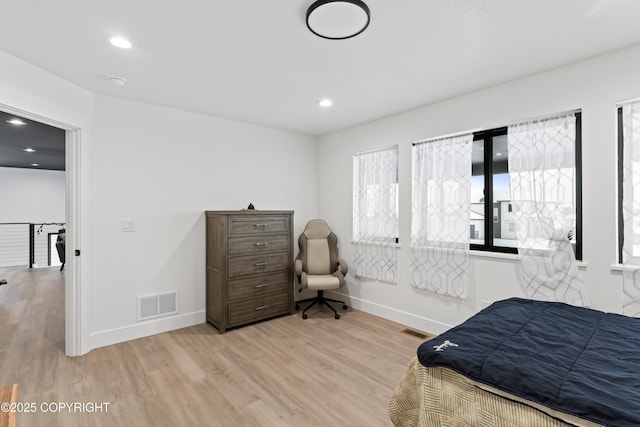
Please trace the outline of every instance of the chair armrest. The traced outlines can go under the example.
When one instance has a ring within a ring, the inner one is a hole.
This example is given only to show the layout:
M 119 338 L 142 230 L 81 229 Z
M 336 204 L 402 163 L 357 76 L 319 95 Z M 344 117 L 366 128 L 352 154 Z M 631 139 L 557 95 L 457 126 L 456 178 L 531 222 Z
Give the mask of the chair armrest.
M 337 261 L 338 265 L 338 270 L 343 274 L 341 275 L 346 276 L 348 271 L 348 265 L 344 259 L 340 258 L 339 257 Z
M 303 286 L 304 288 L 307 284 L 306 273 L 303 271 L 302 266 L 302 262 L 300 259 L 296 259 L 295 262 L 294 267 L 297 280 L 300 287 L 299 291 L 301 291 Z
M 298 278 L 299 282 L 302 274 L 302 262 L 300 259 L 296 259 L 298 260 L 295 260 L 294 269 L 295 267 L 295 273 Z

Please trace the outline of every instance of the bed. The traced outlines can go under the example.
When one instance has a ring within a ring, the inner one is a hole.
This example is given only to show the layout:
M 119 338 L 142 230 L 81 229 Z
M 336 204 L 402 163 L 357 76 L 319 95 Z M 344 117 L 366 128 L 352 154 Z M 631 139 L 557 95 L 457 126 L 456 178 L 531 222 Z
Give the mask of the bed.
M 395 426 L 587 426 L 640 426 L 640 319 L 557 303 L 511 298 L 491 305 L 460 325 L 422 344 L 389 402 L 387 410 Z

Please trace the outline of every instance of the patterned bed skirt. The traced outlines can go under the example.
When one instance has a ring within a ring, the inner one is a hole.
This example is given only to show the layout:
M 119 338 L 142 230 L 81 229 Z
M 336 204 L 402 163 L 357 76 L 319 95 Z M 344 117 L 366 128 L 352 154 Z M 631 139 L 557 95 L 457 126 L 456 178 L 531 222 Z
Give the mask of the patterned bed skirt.
M 598 425 L 569 415 L 556 412 L 550 415 L 525 403 L 507 398 L 481 388 L 472 381 L 450 369 L 438 367 L 423 367 L 416 357 L 412 361 L 388 404 L 388 412 L 393 423 L 397 427 L 469 426 L 474 427 L 542 427 L 579 426 L 590 427 Z

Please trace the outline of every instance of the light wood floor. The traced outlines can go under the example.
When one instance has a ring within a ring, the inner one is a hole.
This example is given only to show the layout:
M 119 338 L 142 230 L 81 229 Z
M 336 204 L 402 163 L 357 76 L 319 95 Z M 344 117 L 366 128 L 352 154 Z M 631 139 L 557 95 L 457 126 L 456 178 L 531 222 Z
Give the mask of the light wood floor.
M 347 310 L 338 321 L 326 312 L 319 312 L 302 321 L 299 313 L 219 334 L 211 325 L 204 324 L 94 350 L 85 356 L 69 358 L 64 355 L 64 293 L 63 274 L 56 269 L 32 270 L 21 268 L 0 268 L 0 278 L 6 278 L 9 283 L 0 287 L 0 386 L 15 383 L 20 385 L 19 402 L 37 404 L 37 412 L 18 414 L 18 426 L 297 426 L 392 426 L 386 411 L 387 403 L 422 339 L 403 332 L 404 326 L 355 310 Z M 109 402 L 108 412 L 96 413 L 69 412 L 45 413 L 41 408 L 51 402 Z

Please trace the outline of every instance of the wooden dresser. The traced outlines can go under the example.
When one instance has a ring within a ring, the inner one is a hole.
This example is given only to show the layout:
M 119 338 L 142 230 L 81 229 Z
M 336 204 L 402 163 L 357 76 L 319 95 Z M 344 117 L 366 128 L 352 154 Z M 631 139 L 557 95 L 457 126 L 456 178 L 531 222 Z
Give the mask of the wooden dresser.
M 284 314 L 293 314 L 294 309 L 293 296 L 293 211 L 206 211 L 206 319 L 222 333 L 230 328 Z

